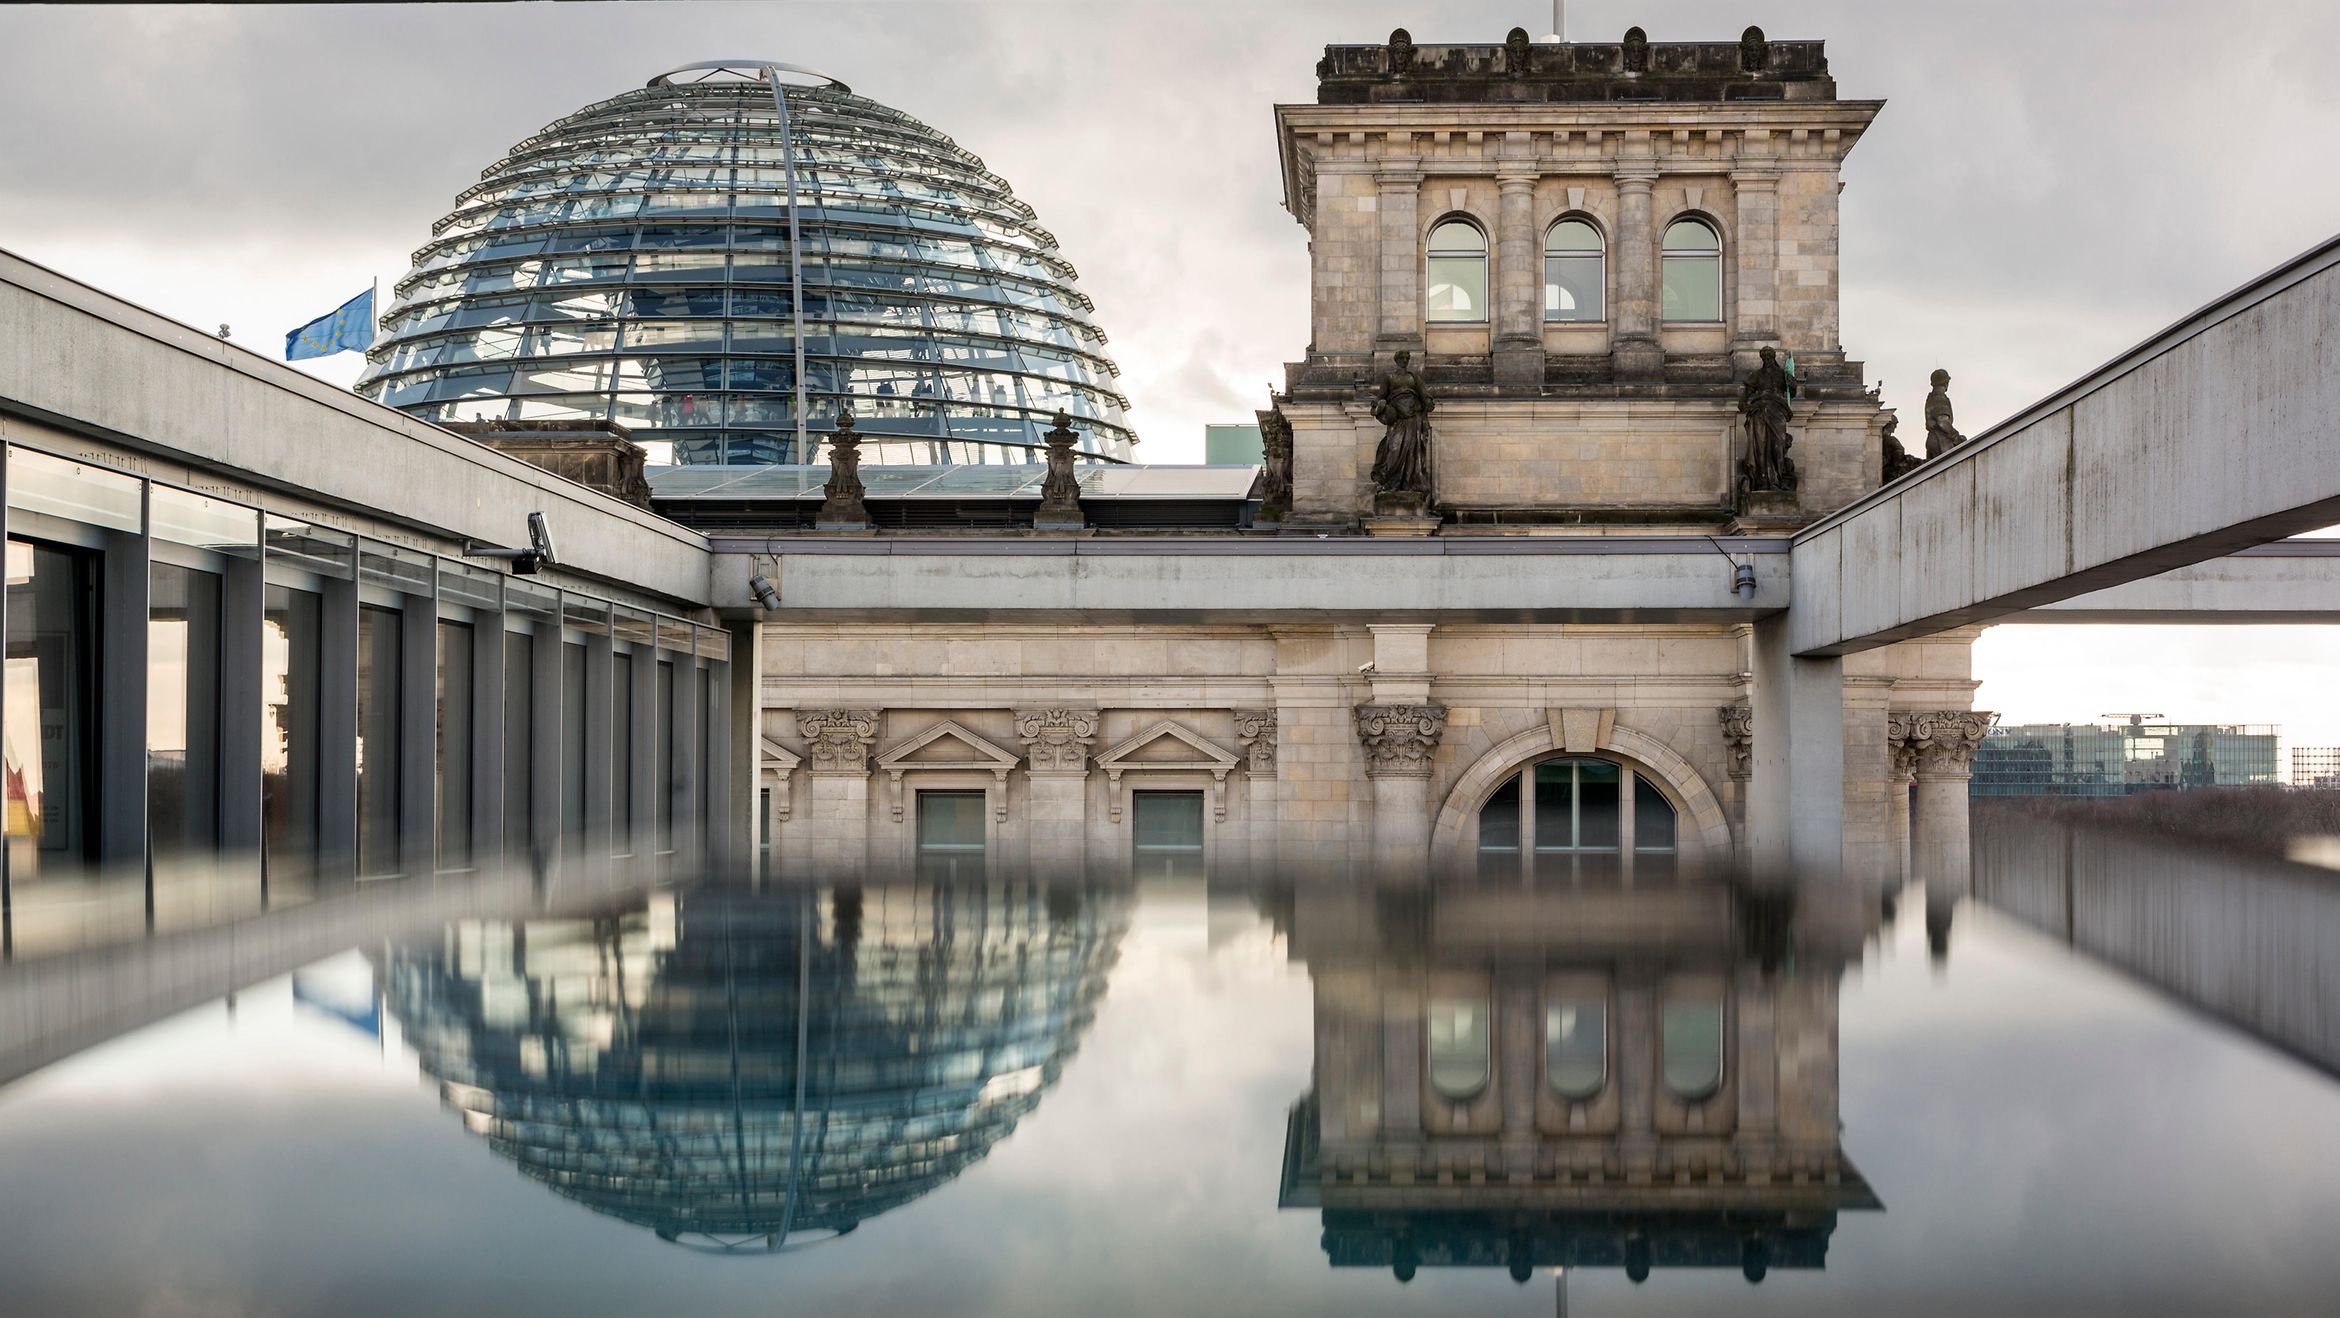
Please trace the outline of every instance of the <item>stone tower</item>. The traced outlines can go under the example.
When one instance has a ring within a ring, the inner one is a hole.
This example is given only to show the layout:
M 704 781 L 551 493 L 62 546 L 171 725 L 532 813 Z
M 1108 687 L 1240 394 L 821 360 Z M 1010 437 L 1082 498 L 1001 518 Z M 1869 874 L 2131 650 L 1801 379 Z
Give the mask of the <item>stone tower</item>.
M 1839 342 L 1839 169 L 1883 102 L 1839 100 L 1821 41 L 1771 41 L 1752 28 L 1737 42 L 1650 44 L 1637 28 L 1615 43 L 1418 45 L 1401 29 L 1386 44 L 1327 46 L 1315 103 L 1276 108 L 1286 206 L 1310 233 L 1313 338 L 1275 403 L 1294 431 L 1291 526 L 1351 528 L 1371 509 L 1375 387 L 1404 350 L 1436 398 L 1435 497 L 1445 532 L 1783 529 L 1840 507 L 1878 484 L 1882 412 Z M 1764 347 L 1792 366 L 1794 492 L 1752 509 L 1739 472 L 1747 440 L 1737 404 Z

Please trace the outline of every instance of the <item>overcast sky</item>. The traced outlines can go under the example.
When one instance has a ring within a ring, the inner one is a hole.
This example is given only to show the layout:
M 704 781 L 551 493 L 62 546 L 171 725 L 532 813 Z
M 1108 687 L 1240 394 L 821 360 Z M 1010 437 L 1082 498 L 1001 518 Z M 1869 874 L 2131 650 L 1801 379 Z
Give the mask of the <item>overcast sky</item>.
M 283 333 L 380 279 L 393 281 L 457 192 L 513 143 L 556 117 L 683 63 L 717 56 L 769 58 L 818 67 L 952 135 L 1008 179 L 1058 237 L 1096 302 L 1150 461 L 1199 461 L 1205 422 L 1245 419 L 1308 340 L 1306 235 L 1282 208 L 1270 105 L 1309 98 L 1323 44 L 1380 40 L 1402 23 L 1421 41 L 1499 41 L 1510 26 L 1549 27 L 1545 0 L 1064 0 L 1036 3 L 850 3 L 158 9 L 14 8 L 0 14 L 0 246 L 266 353 L 280 353 Z M 1913 422 L 1934 366 L 1952 369 L 1962 425 L 1971 435 L 2340 227 L 2340 173 L 2320 163 L 2340 112 L 2325 53 L 2340 46 L 2340 7 L 2327 0 L 1941 0 L 1923 5 L 1872 0 L 1571 0 L 1571 36 L 1612 41 L 1637 22 L 1656 40 L 1730 40 L 1751 20 L 1777 38 L 1826 38 L 1841 95 L 1890 102 L 1845 169 L 1844 345 Z M 1982 704 L 2018 719 L 2086 719 L 2110 710 L 2150 710 L 2183 719 L 2283 722 L 2299 744 L 2340 744 L 2337 636 L 2315 629 L 2004 628 L 1977 647 Z M 349 355 L 312 364 L 319 376 L 347 384 L 359 363 Z

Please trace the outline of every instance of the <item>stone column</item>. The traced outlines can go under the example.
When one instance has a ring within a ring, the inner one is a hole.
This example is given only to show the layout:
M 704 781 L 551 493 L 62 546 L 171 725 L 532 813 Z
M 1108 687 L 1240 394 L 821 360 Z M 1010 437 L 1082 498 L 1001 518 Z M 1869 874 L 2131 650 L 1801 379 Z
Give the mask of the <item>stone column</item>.
M 1620 197 L 1619 219 L 1614 242 L 1615 294 L 1613 312 L 1613 359 L 1615 372 L 1619 379 L 1662 379 L 1664 354 L 1657 338 L 1659 313 L 1657 251 L 1651 194 L 1658 174 L 1653 166 L 1620 167 L 1614 174 Z
M 784 856 L 784 873 L 791 877 L 809 876 L 842 881 L 860 877 L 868 871 L 869 757 L 879 727 L 880 711 L 875 709 L 798 710 L 798 732 L 807 741 L 809 761 L 807 816 L 802 847 L 791 846 Z
M 1378 876 L 1393 879 L 1427 879 L 1430 820 L 1429 784 L 1435 750 L 1445 728 L 1446 708 L 1433 704 L 1361 704 L 1354 708 L 1357 732 L 1366 754 L 1366 769 L 1372 788 L 1372 871 Z
M 1997 715 L 1988 712 L 1949 710 L 1889 715 L 1889 726 L 1914 758 L 1917 789 L 1911 824 L 1914 875 L 1929 886 L 1929 904 L 1937 889 L 1945 895 L 1966 891 L 1971 879 L 1969 788 L 1972 758 Z
M 1279 793 L 1277 767 L 1278 737 L 1276 711 L 1272 709 L 1238 710 L 1234 712 L 1235 728 L 1245 752 L 1249 800 L 1246 824 L 1250 843 L 1247 860 L 1254 876 L 1265 877 L 1276 872 L 1274 849 L 1277 837 Z
M 1495 249 L 1497 286 L 1494 301 L 1493 375 L 1498 383 L 1541 384 L 1545 360 L 1541 332 L 1542 263 L 1533 207 L 1534 173 L 1498 173 L 1500 204 Z
M 1375 344 L 1375 372 L 1391 369 L 1396 351 L 1404 349 L 1420 354 L 1425 346 L 1422 300 L 1423 237 L 1418 220 L 1418 197 L 1423 176 L 1419 171 L 1393 170 L 1376 174 L 1376 199 L 1379 222 L 1379 324 Z
M 1030 865 L 1034 877 L 1080 877 L 1086 868 L 1088 754 L 1097 734 L 1098 713 L 1091 710 L 1058 708 L 1018 710 L 1015 715 L 1016 729 L 1026 748 L 1028 762 L 1026 820 Z
M 1732 171 L 1736 210 L 1735 314 L 1731 344 L 1734 371 L 1742 375 L 1757 368 L 1760 347 L 1778 346 L 1777 305 L 1777 169 L 1745 168 Z
M 1756 622 L 1750 646 L 1751 770 L 1748 793 L 1748 855 L 1759 876 L 1830 880 L 1842 876 L 1845 856 L 1844 687 L 1841 656 L 1798 657 L 1789 644 L 1786 614 Z

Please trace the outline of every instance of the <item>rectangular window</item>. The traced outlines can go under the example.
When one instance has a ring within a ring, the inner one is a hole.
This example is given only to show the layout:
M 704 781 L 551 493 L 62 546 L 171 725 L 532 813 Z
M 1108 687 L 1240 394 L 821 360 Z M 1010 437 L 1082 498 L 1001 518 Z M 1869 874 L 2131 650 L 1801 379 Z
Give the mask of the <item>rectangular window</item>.
M 270 879 L 271 901 L 306 887 L 305 879 L 314 867 L 318 817 L 317 785 L 321 770 L 319 751 L 321 598 L 317 594 L 281 585 L 268 585 L 264 591 L 261 760 L 262 776 L 263 844 Z
M 586 674 L 586 648 L 582 643 L 563 642 L 562 654 L 560 787 L 562 815 L 560 829 L 564 853 L 582 854 L 586 798 L 585 782 Z
M 1487 319 L 1487 259 L 1481 254 L 1465 256 L 1432 256 L 1427 259 L 1426 311 L 1429 322 L 1481 323 Z
M 1174 792 L 1140 792 L 1134 793 L 1132 805 L 1134 858 L 1138 875 L 1153 877 L 1176 877 L 1201 876 L 1204 842 L 1203 793 L 1196 791 Z
M 473 739 L 473 630 L 467 622 L 441 621 L 438 632 L 437 711 L 439 869 L 465 869 L 471 865 L 473 763 L 476 752 Z
M 214 852 L 219 840 L 219 739 L 221 580 L 217 575 L 167 563 L 152 566 L 148 636 L 147 699 L 148 810 L 150 843 L 157 860 Z
M 1666 322 L 1713 323 L 1722 321 L 1721 259 L 1719 255 L 1682 256 L 1669 254 L 1662 259 L 1663 317 Z
M 980 791 L 921 791 L 917 793 L 917 873 L 922 880 L 980 878 L 984 874 L 986 794 Z
M 505 637 L 504 705 L 505 766 L 504 797 L 506 852 L 515 858 L 529 855 L 534 834 L 533 807 L 534 748 L 532 737 L 534 707 L 533 696 L 533 635 L 523 632 L 508 632 Z
M 5 829 L 10 881 L 18 883 L 81 868 L 93 858 L 97 725 L 94 705 L 98 584 L 95 555 L 11 538 L 6 545 Z M 24 455 L 10 453 L 12 465 Z
M 657 797 L 657 851 L 668 852 L 674 849 L 673 830 L 677 788 L 674 780 L 676 723 L 675 718 L 675 673 L 673 663 L 661 661 L 656 666 L 654 708 L 661 725 L 655 738 L 654 790 Z
M 615 850 L 621 854 L 632 854 L 634 850 L 633 771 L 634 738 L 633 719 L 633 656 L 628 653 L 617 653 L 612 658 L 613 775 Z
M 1595 253 L 1549 256 L 1545 257 L 1544 320 L 1557 323 L 1586 323 L 1603 321 L 1604 272 L 1602 255 Z
M 356 768 L 358 788 L 358 871 L 361 876 L 394 875 L 399 869 L 400 771 L 400 726 L 402 715 L 402 614 L 387 608 L 364 604 L 359 610 Z

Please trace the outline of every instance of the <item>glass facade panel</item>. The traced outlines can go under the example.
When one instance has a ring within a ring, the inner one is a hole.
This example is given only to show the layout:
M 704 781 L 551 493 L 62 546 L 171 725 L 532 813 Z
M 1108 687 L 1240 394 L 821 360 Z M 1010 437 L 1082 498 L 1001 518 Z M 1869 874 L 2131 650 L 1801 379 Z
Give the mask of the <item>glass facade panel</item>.
M 7 451 L 8 504 L 12 508 L 121 532 L 136 533 L 141 529 L 141 481 L 126 475 L 12 446 Z
M 477 753 L 473 733 L 473 687 L 474 633 L 470 624 L 443 620 L 438 626 L 437 713 L 438 866 L 442 869 L 467 869 L 472 862 L 473 766 Z
M 321 599 L 315 593 L 270 584 L 264 591 L 261 758 L 264 861 L 269 878 L 271 902 L 302 892 L 315 864 L 318 821 Z
M 216 850 L 220 835 L 220 735 L 219 718 L 221 615 L 221 580 L 216 574 L 159 562 L 151 570 L 147 676 L 148 823 L 150 844 L 158 862 Z
M 9 879 L 19 886 L 51 874 L 77 872 L 94 858 L 97 753 L 96 686 L 98 579 L 96 555 L 12 538 L 7 543 L 5 754 L 6 784 L 5 817 Z
M 1484 1089 L 1491 1075 L 1492 1010 L 1485 997 L 1434 996 L 1429 1000 L 1427 1024 L 1428 1071 L 1434 1091 L 1450 1099 L 1468 1099 Z
M 633 678 L 634 660 L 630 653 L 617 653 L 612 658 L 613 827 L 618 851 L 630 854 L 635 823 L 633 806 L 634 706 Z
M 980 791 L 918 791 L 917 796 L 917 869 L 921 879 L 976 878 L 983 875 L 985 858 L 985 821 L 988 810 L 986 794 Z
M 1563 1098 L 1580 1101 L 1596 1095 L 1605 1084 L 1607 1054 L 1606 999 L 1601 997 L 1563 996 L 1547 1002 L 1545 1021 L 1545 1059 L 1548 1084 Z
M 1711 1096 L 1721 1087 L 1723 1058 L 1723 1004 L 1719 992 L 1670 993 L 1662 1004 L 1662 1072 L 1667 1089 L 1679 1098 L 1695 1100 Z
M 659 733 L 655 738 L 655 788 L 657 799 L 657 850 L 666 852 L 674 850 L 674 823 L 679 790 L 674 778 L 677 734 L 676 675 L 673 662 L 657 662 L 655 677 L 655 708 Z
M 402 615 L 395 610 L 369 605 L 359 608 L 358 627 L 357 722 L 358 872 L 362 877 L 395 874 L 399 869 L 400 773 L 402 702 Z
M 150 488 L 149 507 L 151 531 L 156 539 L 202 548 L 224 551 L 249 550 L 258 543 L 260 532 L 258 513 L 252 508 L 157 484 Z
M 586 815 L 585 748 L 588 711 L 586 684 L 587 652 L 583 643 L 565 642 L 562 649 L 561 728 L 561 829 L 565 847 L 572 855 L 581 853 L 583 840 L 582 829 Z

